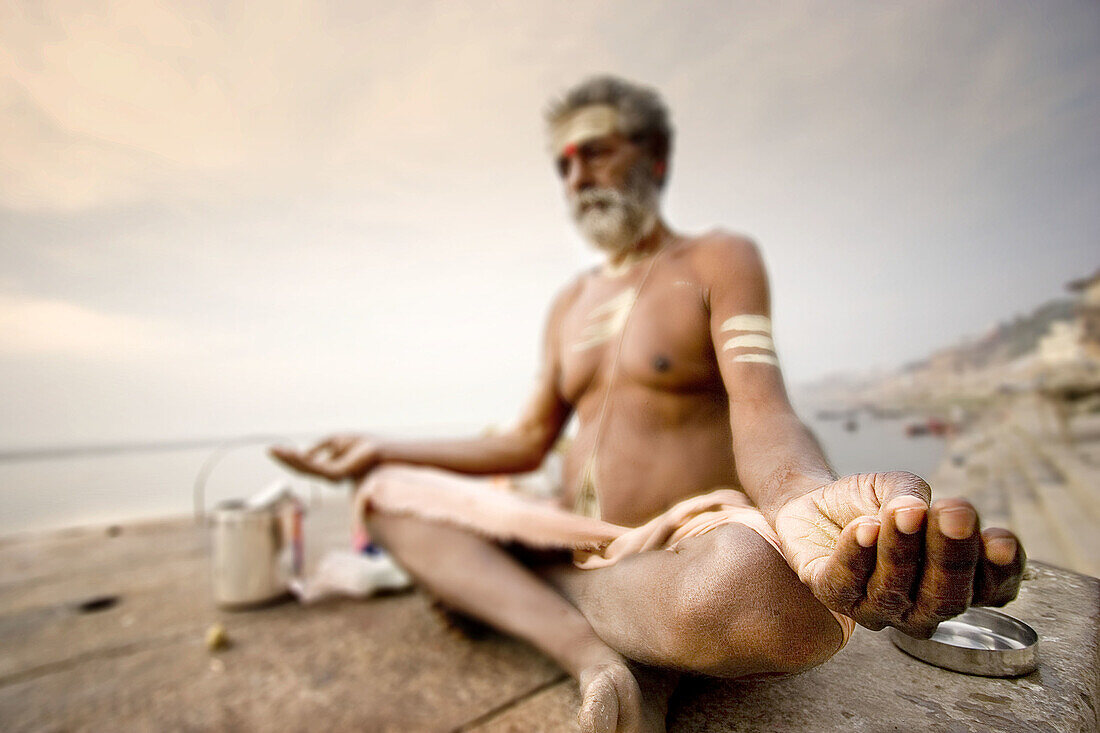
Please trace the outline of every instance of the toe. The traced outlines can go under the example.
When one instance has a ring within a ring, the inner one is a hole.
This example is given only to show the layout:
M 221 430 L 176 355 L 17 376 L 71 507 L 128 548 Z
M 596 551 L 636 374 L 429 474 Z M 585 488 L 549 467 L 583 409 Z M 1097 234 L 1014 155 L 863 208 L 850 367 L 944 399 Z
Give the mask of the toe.
M 618 701 L 614 686 L 609 677 L 604 674 L 600 674 L 585 687 L 578 718 L 581 730 L 585 733 L 615 733 L 618 721 Z
M 641 723 L 641 693 L 637 681 L 624 663 L 602 664 L 592 675 L 582 674 L 582 701 L 578 717 L 581 729 L 586 733 L 614 733 L 618 731 L 638 731 Z

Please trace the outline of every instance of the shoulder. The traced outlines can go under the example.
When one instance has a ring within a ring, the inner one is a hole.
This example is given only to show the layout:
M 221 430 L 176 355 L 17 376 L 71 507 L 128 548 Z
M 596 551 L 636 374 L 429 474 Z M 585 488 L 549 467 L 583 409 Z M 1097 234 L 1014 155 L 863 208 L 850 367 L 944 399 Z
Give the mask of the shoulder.
M 694 264 L 705 266 L 753 266 L 761 261 L 759 247 L 753 239 L 743 234 L 716 229 L 692 238 L 687 246 Z
M 763 260 L 758 246 L 754 240 L 746 235 L 715 229 L 704 234 L 690 238 L 685 244 L 684 253 L 691 263 L 693 269 L 701 280 L 711 285 L 727 281 L 731 278 L 753 280 L 765 277 Z

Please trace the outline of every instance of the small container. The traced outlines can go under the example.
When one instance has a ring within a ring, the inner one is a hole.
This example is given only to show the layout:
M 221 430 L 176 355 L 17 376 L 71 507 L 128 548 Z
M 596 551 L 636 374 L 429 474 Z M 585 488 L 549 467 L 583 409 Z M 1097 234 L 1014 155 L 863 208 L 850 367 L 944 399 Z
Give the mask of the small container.
M 219 607 L 229 610 L 241 610 L 270 604 L 288 597 L 289 568 L 287 563 L 281 561 L 288 540 L 277 510 L 272 506 L 251 506 L 240 499 L 218 503 L 213 512 L 213 597 Z
M 993 677 L 1015 677 L 1033 672 L 1038 666 L 1038 636 L 1034 629 L 1025 623 L 1003 613 L 989 609 L 975 607 L 954 618 L 941 623 L 930 639 L 917 639 L 892 628 L 888 632 L 892 641 L 899 649 L 924 662 L 947 669 L 968 674 Z

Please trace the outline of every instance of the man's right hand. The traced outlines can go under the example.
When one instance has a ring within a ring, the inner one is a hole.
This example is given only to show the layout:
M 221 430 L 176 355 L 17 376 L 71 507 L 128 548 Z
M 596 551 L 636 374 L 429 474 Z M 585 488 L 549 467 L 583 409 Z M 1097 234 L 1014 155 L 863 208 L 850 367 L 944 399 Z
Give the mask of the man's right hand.
M 875 631 L 890 625 L 914 637 L 929 638 L 940 622 L 963 612 L 970 605 L 1003 606 L 1017 596 L 1027 557 L 1017 538 L 1006 529 L 992 528 L 981 531 L 978 515 L 969 501 L 945 498 L 930 505 L 931 491 L 922 478 L 906 472 L 850 475 L 789 501 L 776 515 L 775 526 L 790 565 L 824 605 Z
M 337 482 L 348 479 L 360 480 L 380 463 L 379 442 L 372 438 L 360 435 L 338 435 L 327 438 L 308 450 L 302 451 L 286 446 L 273 446 L 268 450 L 271 456 L 293 470 Z

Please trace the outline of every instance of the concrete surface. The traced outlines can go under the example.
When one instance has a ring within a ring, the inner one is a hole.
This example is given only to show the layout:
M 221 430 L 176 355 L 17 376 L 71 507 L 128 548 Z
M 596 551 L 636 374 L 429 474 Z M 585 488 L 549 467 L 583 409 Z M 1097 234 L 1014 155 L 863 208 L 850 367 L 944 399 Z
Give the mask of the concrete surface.
M 480 731 L 571 731 L 578 699 L 575 685 L 545 658 L 522 643 L 492 635 L 474 642 L 444 627 L 419 591 L 362 601 L 338 601 L 308 608 L 285 604 L 258 611 L 232 613 L 217 610 L 211 601 L 206 531 L 187 520 L 127 525 L 110 534 L 101 528 L 0 539 L 0 730 Z M 969 677 L 925 665 L 897 651 L 884 635 L 859 629 L 848 647 L 827 664 L 798 677 L 749 682 L 694 679 L 683 682 L 672 702 L 669 731 L 1013 731 L 1093 731 L 1097 729 L 1097 633 L 1100 626 L 1100 581 L 1036 562 L 1009 612 L 1033 625 L 1041 637 L 1041 666 L 1035 674 L 1010 680 Z M 328 547 L 347 545 L 342 506 L 334 504 L 312 514 L 306 543 L 313 562 Z M 204 645 L 205 630 L 216 621 L 225 625 L 233 646 L 213 654 Z M 101 595 L 119 596 L 115 606 L 90 613 L 79 612 L 79 603 Z

